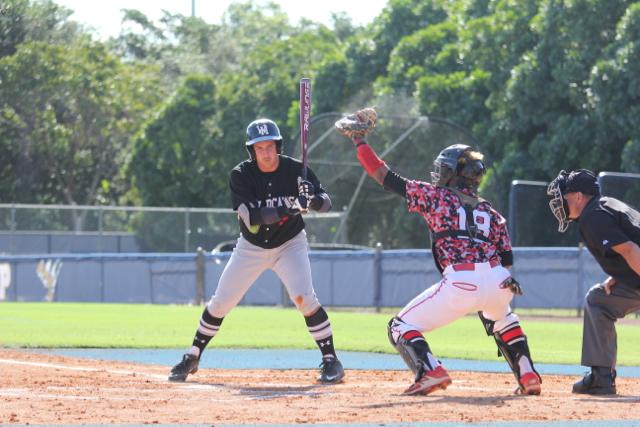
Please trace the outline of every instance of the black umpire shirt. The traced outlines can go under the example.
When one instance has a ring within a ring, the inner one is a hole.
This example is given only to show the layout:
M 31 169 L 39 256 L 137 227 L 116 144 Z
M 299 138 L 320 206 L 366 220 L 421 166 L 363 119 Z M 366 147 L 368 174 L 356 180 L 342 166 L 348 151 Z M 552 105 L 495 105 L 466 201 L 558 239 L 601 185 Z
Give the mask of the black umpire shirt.
M 579 218 L 579 229 L 582 237 L 587 247 L 604 271 L 618 282 L 640 288 L 640 277 L 627 263 L 623 257 L 612 249 L 613 246 L 630 241 L 640 244 L 640 213 L 615 198 L 594 196 L 585 207 Z
M 237 210 L 238 206 L 243 203 L 249 208 L 274 207 L 283 206 L 286 198 L 292 204 L 298 196 L 298 177 L 301 176 L 302 166 L 301 162 L 288 156 L 280 155 L 279 166 L 274 172 L 261 172 L 255 160 L 247 160 L 240 163 L 231 171 L 229 179 L 233 209 Z M 252 244 L 267 249 L 277 248 L 297 235 L 305 226 L 301 214 L 282 218 L 278 223 L 261 225 L 258 232 L 254 234 L 249 231 L 242 220 L 239 220 L 242 235 Z M 316 195 L 325 192 L 316 176 L 311 169 L 307 167 L 307 180 L 314 185 Z

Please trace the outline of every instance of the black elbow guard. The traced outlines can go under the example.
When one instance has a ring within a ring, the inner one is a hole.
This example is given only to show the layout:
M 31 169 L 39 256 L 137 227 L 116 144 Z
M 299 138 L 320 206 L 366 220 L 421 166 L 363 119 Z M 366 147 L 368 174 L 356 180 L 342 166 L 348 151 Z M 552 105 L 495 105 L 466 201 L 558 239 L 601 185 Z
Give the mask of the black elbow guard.
M 400 176 L 392 170 L 389 170 L 386 175 L 383 184 L 384 188 L 389 191 L 393 192 L 403 197 L 406 197 L 406 179 Z
M 321 193 L 314 195 L 309 202 L 309 209 L 322 213 L 330 211 L 332 205 L 329 196 L 325 193 Z
M 506 267 L 508 266 L 512 266 L 513 264 L 513 252 L 510 250 L 506 251 L 504 251 L 499 254 L 501 258 L 501 265 Z

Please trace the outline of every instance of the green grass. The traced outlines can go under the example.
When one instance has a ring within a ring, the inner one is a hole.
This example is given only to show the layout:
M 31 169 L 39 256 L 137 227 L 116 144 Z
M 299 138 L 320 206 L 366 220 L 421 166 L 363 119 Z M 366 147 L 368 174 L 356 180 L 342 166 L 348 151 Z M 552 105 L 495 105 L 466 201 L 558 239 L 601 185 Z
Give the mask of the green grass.
M 203 306 L 66 303 L 0 303 L 0 345 L 7 347 L 86 347 L 109 348 L 185 348 L 190 346 Z M 254 307 L 237 307 L 226 317 L 220 332 L 214 340 L 214 347 L 239 348 L 289 348 L 314 349 L 315 345 L 308 333 L 302 316 L 294 309 Z M 534 360 L 538 362 L 579 364 L 582 332 L 582 323 L 577 319 L 551 321 L 547 319 L 526 318 L 521 323 L 528 337 Z M 391 314 L 328 309 L 337 348 L 343 350 L 394 353 L 386 338 L 386 325 Z M 468 316 L 426 335 L 430 345 L 438 357 L 452 358 L 497 360 L 495 343 L 488 337 L 476 316 Z M 619 365 L 640 365 L 640 325 L 618 324 Z

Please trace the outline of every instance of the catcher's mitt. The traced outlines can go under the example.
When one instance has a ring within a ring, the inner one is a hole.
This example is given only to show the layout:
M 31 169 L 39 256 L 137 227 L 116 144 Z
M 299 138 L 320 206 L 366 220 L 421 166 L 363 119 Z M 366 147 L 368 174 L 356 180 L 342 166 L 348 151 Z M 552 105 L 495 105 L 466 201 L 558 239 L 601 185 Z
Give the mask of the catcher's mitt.
M 335 127 L 338 132 L 352 139 L 363 138 L 373 130 L 376 125 L 377 119 L 377 113 L 374 108 L 368 107 L 342 118 L 335 122 Z
M 507 288 L 512 291 L 515 295 L 523 295 L 523 292 L 520 284 L 515 278 L 511 277 L 510 277 L 501 283 L 500 288 Z

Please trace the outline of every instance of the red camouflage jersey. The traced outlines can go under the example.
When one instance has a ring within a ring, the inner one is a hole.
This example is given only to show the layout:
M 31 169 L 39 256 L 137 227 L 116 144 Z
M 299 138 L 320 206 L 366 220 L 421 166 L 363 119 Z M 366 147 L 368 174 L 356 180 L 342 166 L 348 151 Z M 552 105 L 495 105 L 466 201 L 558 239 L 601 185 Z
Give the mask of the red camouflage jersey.
M 468 238 L 444 237 L 438 240 L 435 245 L 434 256 L 443 268 L 452 264 L 471 263 L 481 263 L 491 261 L 500 262 L 500 253 L 512 249 L 505 218 L 486 202 L 481 202 L 474 208 L 473 215 L 478 230 L 478 234 L 482 233 L 489 241 L 474 239 L 473 244 Z M 466 215 L 458 196 L 447 188 L 439 187 L 425 182 L 408 180 L 406 186 L 407 207 L 409 212 L 417 212 L 423 216 L 431 233 L 435 233 L 452 230 L 466 230 Z M 465 189 L 466 194 L 476 196 L 472 192 Z

